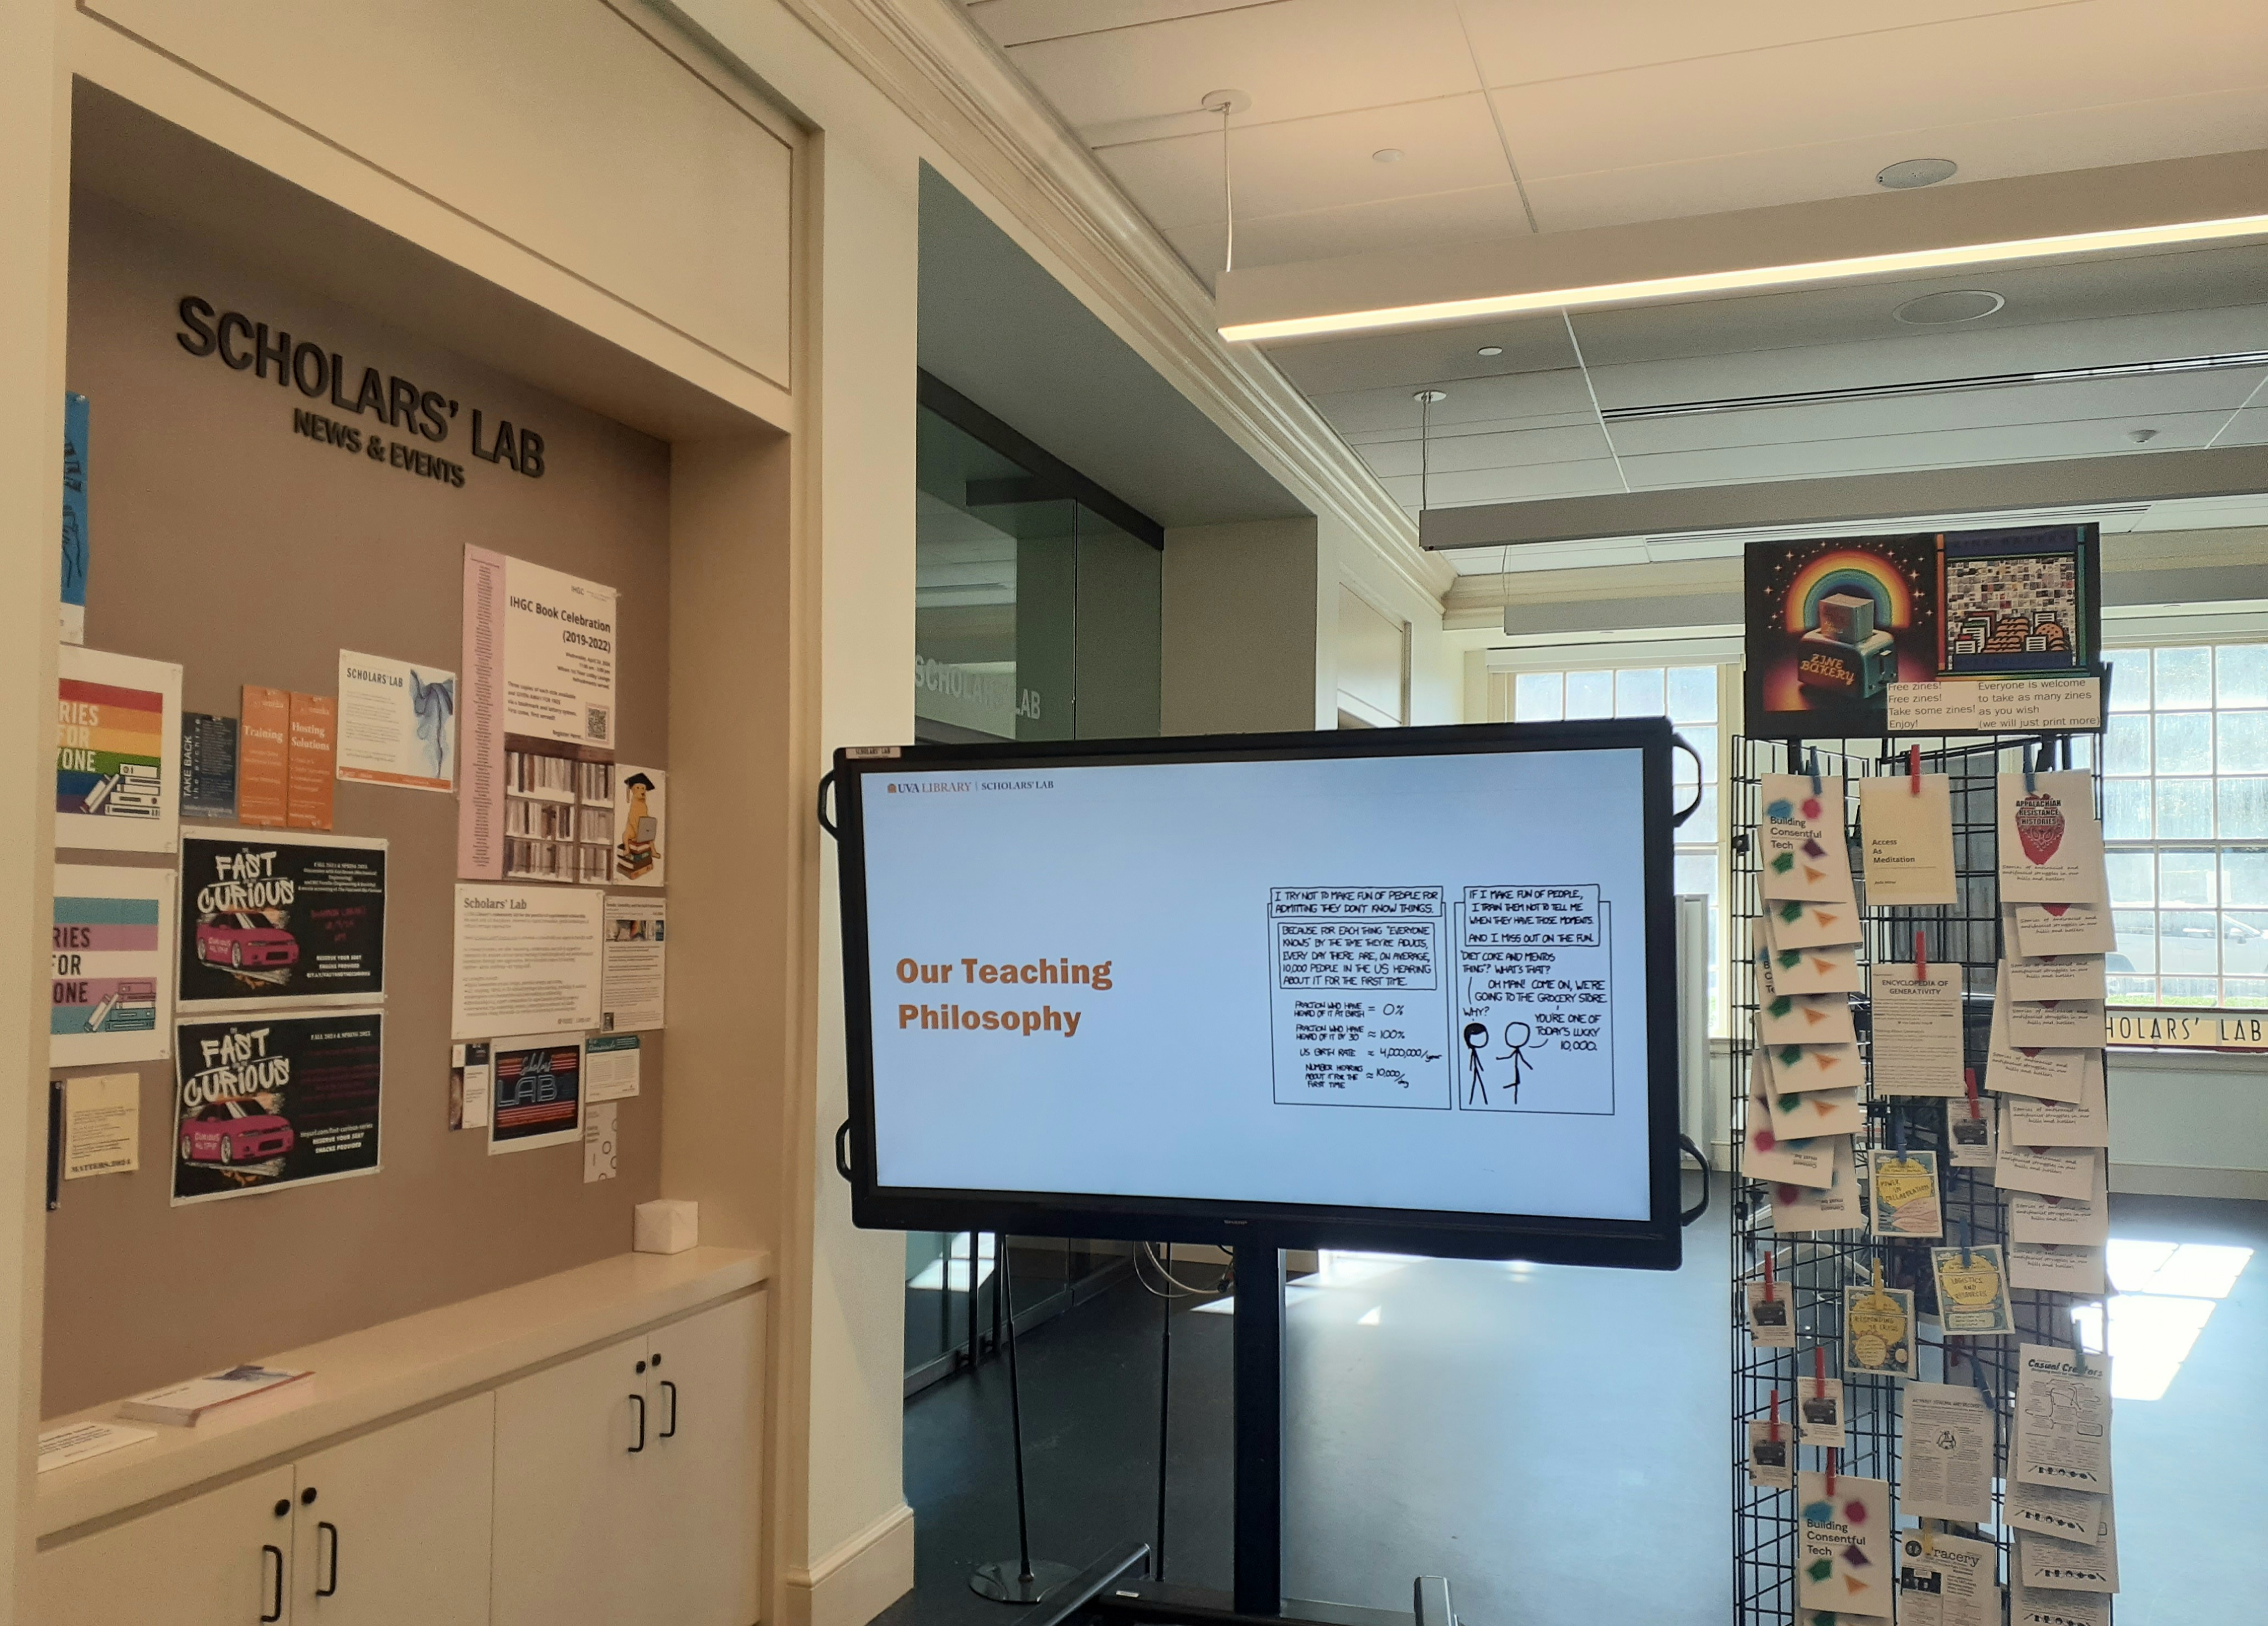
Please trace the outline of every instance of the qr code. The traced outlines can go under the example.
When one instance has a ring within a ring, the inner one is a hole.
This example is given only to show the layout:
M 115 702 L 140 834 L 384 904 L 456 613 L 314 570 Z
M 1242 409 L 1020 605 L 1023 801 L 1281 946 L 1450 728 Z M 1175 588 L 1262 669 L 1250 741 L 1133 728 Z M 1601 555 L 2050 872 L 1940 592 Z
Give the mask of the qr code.
M 604 740 L 610 738 L 610 708 L 589 705 L 586 709 L 586 738 L 595 740 Z

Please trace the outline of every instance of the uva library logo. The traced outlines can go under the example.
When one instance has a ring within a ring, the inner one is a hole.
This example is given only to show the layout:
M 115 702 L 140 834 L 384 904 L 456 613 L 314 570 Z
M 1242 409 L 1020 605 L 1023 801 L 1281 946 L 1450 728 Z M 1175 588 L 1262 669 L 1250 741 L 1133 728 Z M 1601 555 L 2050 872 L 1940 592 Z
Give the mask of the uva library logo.
M 357 379 L 341 353 L 232 310 L 219 312 L 202 297 L 188 295 L 179 301 L 177 342 L 191 357 L 216 357 L 230 370 L 268 379 L 311 401 L 322 401 L 353 422 L 294 405 L 293 432 L 390 467 L 460 489 L 465 484 L 466 465 L 426 449 L 448 443 L 460 416 L 460 401 L 408 379 L 364 365 Z M 488 415 L 476 407 L 469 412 L 469 456 L 535 480 L 545 475 L 545 439 L 539 432 Z

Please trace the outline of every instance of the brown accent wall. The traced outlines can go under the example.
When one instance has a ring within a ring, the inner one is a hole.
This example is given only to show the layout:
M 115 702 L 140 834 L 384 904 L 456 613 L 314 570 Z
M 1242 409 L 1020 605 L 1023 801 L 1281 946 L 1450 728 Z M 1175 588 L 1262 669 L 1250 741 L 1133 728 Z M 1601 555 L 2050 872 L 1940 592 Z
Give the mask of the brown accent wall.
M 459 669 L 461 550 L 472 542 L 616 586 L 622 593 L 617 718 L 622 761 L 667 767 L 671 464 L 668 445 L 233 261 L 210 244 L 85 195 L 73 209 L 68 377 L 91 401 L 89 647 L 181 663 L 185 710 L 234 716 L 247 682 L 330 695 L 342 647 Z M 48 1220 L 43 1416 L 54 1415 L 627 1250 L 634 1204 L 659 1194 L 663 1035 L 645 1034 L 642 1095 L 621 1103 L 621 1177 L 585 1186 L 577 1145 L 490 1158 L 484 1131 L 446 1129 L 455 798 L 344 782 L 336 786 L 336 830 L 391 843 L 382 1169 L 376 1175 L 177 1209 L 168 1204 L 173 1133 L 170 1064 L 144 1064 L 140 1171 L 69 1182 Z M 461 404 L 446 442 L 413 444 L 464 466 L 462 488 L 419 477 L 293 433 L 294 407 L 370 429 L 353 415 L 178 345 L 176 305 L 191 293 L 365 364 L 445 390 Z M 543 434 L 545 475 L 538 481 L 469 456 L 473 406 Z M 148 858 L 65 852 L 69 862 L 144 863 Z M 687 784 L 672 784 L 672 819 L 683 816 Z

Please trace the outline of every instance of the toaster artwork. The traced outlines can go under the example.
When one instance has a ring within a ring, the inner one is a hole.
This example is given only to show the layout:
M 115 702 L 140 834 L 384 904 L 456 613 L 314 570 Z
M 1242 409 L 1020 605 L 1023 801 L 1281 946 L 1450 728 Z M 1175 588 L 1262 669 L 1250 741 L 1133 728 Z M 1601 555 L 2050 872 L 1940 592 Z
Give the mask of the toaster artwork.
M 1868 597 L 1837 592 L 1818 601 L 1818 623 L 1800 636 L 1798 681 L 1803 688 L 1859 699 L 1873 698 L 1898 679 L 1898 665 L 1893 636 L 1875 626 L 1875 603 Z

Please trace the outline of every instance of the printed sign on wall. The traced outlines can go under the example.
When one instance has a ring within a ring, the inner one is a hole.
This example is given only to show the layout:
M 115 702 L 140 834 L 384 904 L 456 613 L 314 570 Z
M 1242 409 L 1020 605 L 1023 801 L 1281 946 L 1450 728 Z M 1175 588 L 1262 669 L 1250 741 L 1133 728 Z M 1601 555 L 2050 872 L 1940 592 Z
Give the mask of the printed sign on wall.
M 377 1011 L 340 1011 L 308 1016 L 247 1015 L 226 1020 L 181 1022 L 177 1032 L 174 1204 L 202 1202 L 377 1172 L 379 1166 L 382 1017 Z
M 387 846 L 384 840 L 270 831 L 190 834 L 182 843 L 179 997 L 184 1009 L 373 1003 L 383 998 Z

